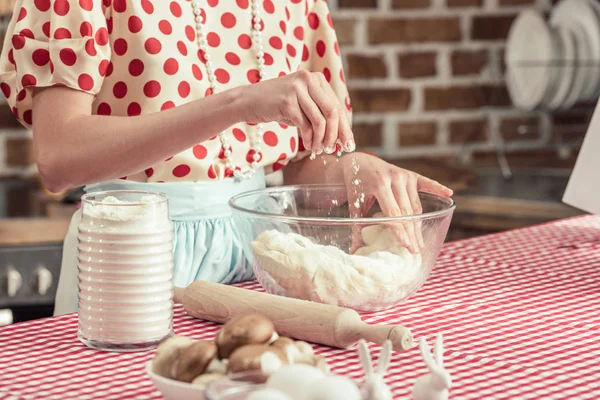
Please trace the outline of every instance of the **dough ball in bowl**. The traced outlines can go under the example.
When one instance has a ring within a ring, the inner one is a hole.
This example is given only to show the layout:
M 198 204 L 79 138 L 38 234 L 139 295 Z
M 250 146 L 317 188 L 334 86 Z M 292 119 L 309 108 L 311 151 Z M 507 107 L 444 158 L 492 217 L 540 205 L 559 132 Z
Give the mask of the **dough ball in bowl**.
M 404 300 L 417 291 L 429 277 L 447 233 L 455 206 L 451 199 L 424 193 L 419 194 L 424 213 L 415 216 L 385 218 L 381 215 L 376 203 L 366 218 L 350 218 L 350 207 L 355 206 L 346 201 L 346 188 L 342 185 L 299 185 L 264 189 L 243 193 L 231 199 L 230 204 L 246 257 L 252 262 L 256 277 L 269 293 L 351 308 L 361 312 L 377 311 L 388 308 Z

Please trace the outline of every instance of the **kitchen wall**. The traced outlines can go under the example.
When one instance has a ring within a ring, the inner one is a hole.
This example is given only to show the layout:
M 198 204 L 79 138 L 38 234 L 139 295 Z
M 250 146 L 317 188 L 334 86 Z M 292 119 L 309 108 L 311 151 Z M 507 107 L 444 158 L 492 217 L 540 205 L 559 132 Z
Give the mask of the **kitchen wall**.
M 591 111 L 591 105 L 579 106 L 573 110 L 552 114 L 542 112 L 524 113 L 512 108 L 503 81 L 502 56 L 506 36 L 512 21 L 520 10 L 533 6 L 547 11 L 551 5 L 551 0 L 329 0 L 346 66 L 346 73 L 355 112 L 355 128 L 358 144 L 391 159 L 436 156 L 468 162 L 473 158 L 489 157 L 499 145 L 511 152 L 533 151 L 537 154 L 565 157 L 580 145 Z M 26 176 L 35 173 L 31 157 L 31 135 L 15 123 L 10 111 L 2 99 L 0 106 L 0 176 Z

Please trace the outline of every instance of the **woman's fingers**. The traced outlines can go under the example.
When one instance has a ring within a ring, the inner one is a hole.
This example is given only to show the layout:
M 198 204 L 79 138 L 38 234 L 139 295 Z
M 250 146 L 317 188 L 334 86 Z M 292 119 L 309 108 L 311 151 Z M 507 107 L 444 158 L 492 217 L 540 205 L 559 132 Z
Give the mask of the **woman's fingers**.
M 397 181 L 392 183 L 392 189 L 402 216 L 410 216 L 414 214 L 406 186 L 408 185 L 403 181 Z M 402 225 L 408 236 L 413 252 L 418 252 L 421 246 L 418 240 L 417 235 L 413 221 L 407 221 L 402 223 Z
M 349 183 L 347 183 L 346 188 L 348 203 L 350 218 L 360 218 L 365 217 L 368 211 L 359 200 L 360 194 L 356 186 Z M 363 246 L 362 233 L 362 226 L 359 224 L 352 224 L 352 237 L 350 253 L 351 255 L 359 248 Z
M 310 122 L 312 133 L 312 137 L 307 141 L 303 141 L 306 148 L 314 152 L 318 152 L 324 136 L 327 122 L 320 109 L 309 93 L 308 89 L 299 88 L 297 91 L 298 102 L 301 110 Z
M 347 112 L 339 101 L 338 97 L 329 83 L 325 78 L 323 74 L 319 74 L 320 85 L 326 93 L 338 107 L 339 113 L 339 120 L 336 138 L 332 141 L 327 138 L 326 137 L 325 144 L 327 146 L 335 147 L 336 142 L 340 144 L 345 151 L 351 152 L 355 150 L 354 138 Z
M 420 215 L 423 211 L 421 201 L 419 196 L 418 187 L 418 179 L 416 174 L 410 174 L 408 179 L 407 192 L 413 211 L 413 215 Z M 417 220 L 414 224 L 414 228 L 416 233 L 416 237 L 420 247 L 422 249 L 425 247 L 422 229 L 422 224 L 421 220 Z
M 381 209 L 385 216 L 391 217 L 396 216 L 400 216 L 402 215 L 395 196 L 390 185 L 383 185 L 379 187 L 376 196 Z M 413 253 L 418 252 L 418 247 L 414 241 L 410 239 L 410 235 L 402 224 L 398 223 L 391 226 L 398 240 Z
M 337 98 L 332 98 L 321 85 L 321 78 L 317 77 L 320 75 L 315 74 L 308 84 L 308 92 L 314 102 L 320 110 L 321 114 L 325 121 L 325 128 L 323 131 L 323 136 L 318 137 L 321 140 L 313 139 L 313 151 L 319 150 L 318 145 L 323 146 L 331 154 L 335 149 L 335 145 L 338 135 L 338 127 L 341 115 L 338 103 Z
M 418 175 L 417 180 L 417 187 L 419 191 L 423 191 L 438 195 L 443 196 L 449 197 L 453 195 L 453 191 L 449 188 L 443 185 L 438 182 L 423 176 Z

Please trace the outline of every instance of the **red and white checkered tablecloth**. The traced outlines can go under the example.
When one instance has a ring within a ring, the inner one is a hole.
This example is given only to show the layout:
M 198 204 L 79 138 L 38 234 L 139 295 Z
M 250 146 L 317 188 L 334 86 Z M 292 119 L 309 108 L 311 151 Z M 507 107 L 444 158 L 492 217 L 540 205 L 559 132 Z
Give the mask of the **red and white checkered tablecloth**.
M 438 331 L 444 332 L 446 366 L 453 378 L 452 399 L 600 399 L 600 218 L 589 216 L 446 244 L 431 278 L 418 294 L 393 309 L 363 316 L 370 323 L 401 323 L 411 328 L 416 337 L 426 336 L 431 342 Z M 121 354 L 98 352 L 86 348 L 76 339 L 77 321 L 76 314 L 13 325 L 0 329 L 0 399 L 161 399 L 144 372 L 144 363 L 152 357 L 152 352 Z M 415 347 L 407 354 L 395 354 L 387 380 L 397 399 L 408 398 L 415 379 L 427 371 Z M 317 352 L 326 356 L 334 371 L 358 379 L 363 379 L 355 350 L 341 350 L 316 346 Z M 219 326 L 186 316 L 177 306 L 175 321 L 175 333 L 201 339 L 212 339 Z M 256 283 L 243 285 L 251 290 L 261 290 Z

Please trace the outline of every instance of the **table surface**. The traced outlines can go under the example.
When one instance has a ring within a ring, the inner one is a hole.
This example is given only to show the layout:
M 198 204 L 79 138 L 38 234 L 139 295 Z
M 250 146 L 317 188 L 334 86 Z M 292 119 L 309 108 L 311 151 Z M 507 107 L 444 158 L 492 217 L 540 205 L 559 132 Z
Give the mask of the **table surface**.
M 527 399 L 600 399 L 600 234 L 600 218 L 588 216 L 446 244 L 431 277 L 421 291 L 404 303 L 385 312 L 363 315 L 368 323 L 401 323 L 411 328 L 416 337 L 424 336 L 431 342 L 438 331 L 443 332 L 445 340 L 445 365 L 453 378 L 452 399 L 512 398 Z M 161 399 L 144 373 L 144 363 L 151 358 L 152 352 L 123 354 L 105 353 L 87 349 L 76 340 L 77 320 L 76 314 L 7 326 L 0 330 L 0 398 L 87 399 Z M 387 379 L 397 399 L 408 398 L 415 379 L 427 371 L 416 347 L 407 353 L 394 355 Z M 326 356 L 334 371 L 361 380 L 362 375 L 355 350 L 342 350 L 315 346 L 318 353 Z M 189 317 L 176 307 L 175 333 L 201 339 L 212 339 L 218 329 L 217 325 Z M 260 290 L 256 282 L 244 285 L 249 289 Z M 371 350 L 377 355 L 379 347 L 374 345 Z

